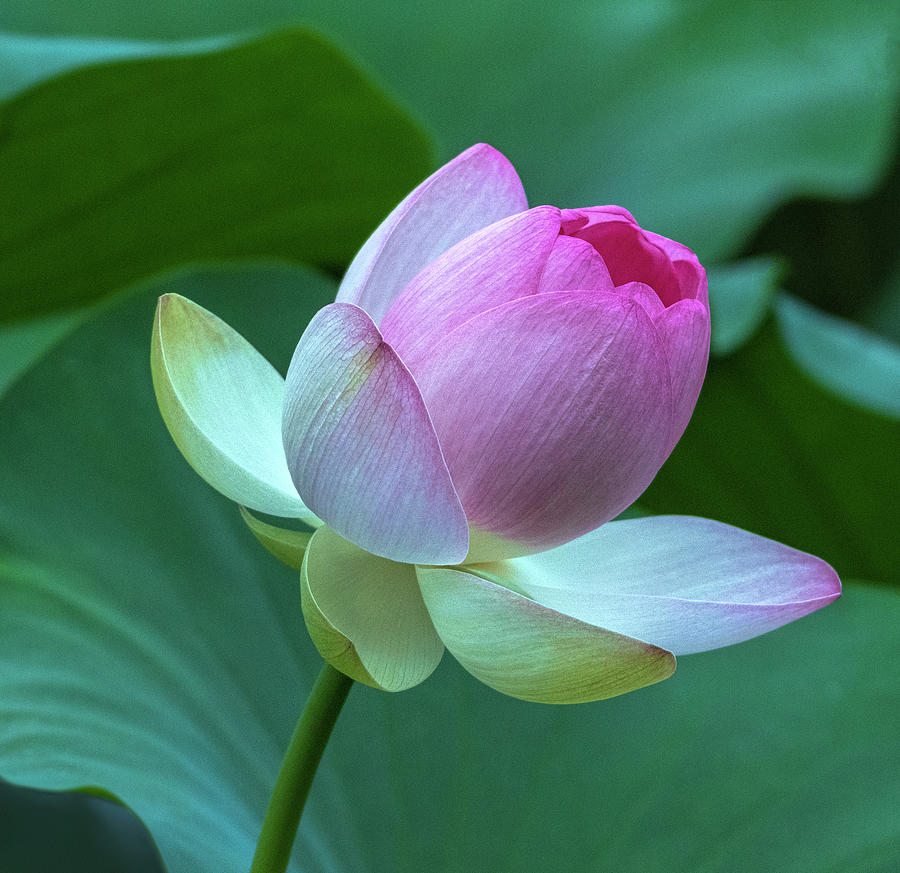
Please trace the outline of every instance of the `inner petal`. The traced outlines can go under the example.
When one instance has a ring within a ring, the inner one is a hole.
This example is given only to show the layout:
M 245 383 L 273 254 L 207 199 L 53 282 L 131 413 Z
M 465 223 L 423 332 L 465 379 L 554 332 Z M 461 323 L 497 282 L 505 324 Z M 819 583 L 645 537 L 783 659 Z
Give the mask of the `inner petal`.
M 588 242 L 600 253 L 616 286 L 632 282 L 642 282 L 652 287 L 665 305 L 670 305 L 681 298 L 680 283 L 671 260 L 661 248 L 648 239 L 639 226 L 618 212 L 612 214 L 605 211 L 594 215 L 588 214 L 586 222 L 580 225 L 572 219 L 565 224 L 566 232 L 573 237 Z
M 602 257 L 590 243 L 570 236 L 560 235 L 557 239 L 545 265 L 538 289 L 539 294 L 557 291 L 586 290 L 596 290 L 613 291 L 614 285 L 610 273 Z

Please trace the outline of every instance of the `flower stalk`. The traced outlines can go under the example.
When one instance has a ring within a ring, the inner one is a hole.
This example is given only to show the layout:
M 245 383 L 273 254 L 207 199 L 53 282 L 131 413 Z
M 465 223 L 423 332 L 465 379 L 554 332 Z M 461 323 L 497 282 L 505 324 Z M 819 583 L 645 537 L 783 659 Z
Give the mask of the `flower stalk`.
M 249 873 L 282 873 L 286 871 L 305 803 L 324 750 L 354 680 L 325 663 L 310 693 L 287 748 L 266 813 L 251 867 Z

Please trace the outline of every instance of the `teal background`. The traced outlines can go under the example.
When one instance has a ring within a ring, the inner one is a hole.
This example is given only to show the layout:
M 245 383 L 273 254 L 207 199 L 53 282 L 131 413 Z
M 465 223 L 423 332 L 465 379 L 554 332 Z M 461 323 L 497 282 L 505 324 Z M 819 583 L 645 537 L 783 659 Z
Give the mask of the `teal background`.
M 897 127 L 900 74 L 900 13 L 894 3 L 632 3 L 317 3 L 58 3 L 15 4 L 0 17 L 0 259 L 0 777 L 0 868 L 15 871 L 226 871 L 247 869 L 272 778 L 318 660 L 303 627 L 295 575 L 261 551 L 231 505 L 197 479 L 173 447 L 155 409 L 147 362 L 155 296 L 176 290 L 212 309 L 249 338 L 283 372 L 304 324 L 333 294 L 344 265 L 389 209 L 428 172 L 476 140 L 491 142 L 517 165 L 532 204 L 621 203 L 643 224 L 692 246 L 710 270 L 715 356 L 687 434 L 639 504 L 644 511 L 691 513 L 727 521 L 823 556 L 845 579 L 845 596 L 829 609 L 745 645 L 685 658 L 666 683 L 603 703 L 552 709 L 504 698 L 471 679 L 448 656 L 427 684 L 397 696 L 355 688 L 328 751 L 297 841 L 295 871 L 785 871 L 885 873 L 896 868 L 900 782 L 897 743 L 897 460 L 900 441 L 900 270 Z M 110 795 L 34 793 L 97 785 Z

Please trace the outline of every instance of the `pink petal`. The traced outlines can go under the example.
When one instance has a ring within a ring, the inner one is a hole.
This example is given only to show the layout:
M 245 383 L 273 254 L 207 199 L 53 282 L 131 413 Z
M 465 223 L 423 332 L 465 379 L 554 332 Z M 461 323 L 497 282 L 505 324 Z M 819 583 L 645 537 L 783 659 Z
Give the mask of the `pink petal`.
M 394 302 L 381 324 L 382 334 L 415 373 L 415 362 L 454 327 L 483 311 L 515 299 L 535 294 L 538 290 L 541 276 L 559 232 L 559 209 L 543 206 L 510 217 L 481 230 L 459 243 L 434 261 L 413 279 Z
M 627 211 L 617 207 L 602 206 L 575 210 L 567 210 L 563 215 L 563 232 L 591 243 L 603 256 L 615 284 L 619 286 L 636 280 L 652 286 L 666 306 L 680 298 L 679 283 L 670 259 L 665 251 L 651 241 Z
M 675 241 L 652 232 L 644 230 L 644 234 L 647 239 L 662 250 L 672 261 L 678 281 L 681 299 L 696 299 L 708 308 L 708 283 L 706 273 L 694 252 L 686 246 Z
M 321 309 L 310 323 L 297 346 L 286 378 L 283 431 L 288 467 L 298 492 L 339 535 L 370 552 L 397 562 L 440 564 L 461 562 L 468 549 L 467 524 L 425 405 L 413 378 L 366 313 L 352 304 L 336 303 Z
M 466 322 L 437 344 L 415 372 L 469 520 L 476 528 L 519 543 L 518 554 L 551 547 L 583 534 L 617 515 L 646 488 L 662 463 L 671 428 L 672 402 L 666 359 L 650 319 L 639 305 L 622 295 L 606 292 L 558 292 L 527 297 L 495 308 Z M 485 559 L 470 553 L 469 560 Z
M 527 202 L 523 188 L 514 168 L 500 152 L 483 143 L 471 147 L 442 167 L 410 193 L 389 215 L 364 245 L 349 267 L 337 294 L 337 301 L 354 303 L 367 311 L 376 323 L 384 316 L 393 300 L 416 274 L 439 255 L 472 233 L 502 218 L 527 209 Z
M 651 319 L 655 320 L 660 313 L 664 312 L 666 308 L 654 290 L 650 286 L 640 282 L 630 282 L 615 289 L 617 293 L 624 294 L 639 303 Z
M 677 302 L 656 315 L 654 322 L 667 353 L 671 377 L 674 402 L 673 428 L 670 440 L 670 450 L 675 446 L 686 428 L 695 406 L 706 373 L 710 342 L 710 318 L 708 308 L 698 300 L 686 299 Z
M 562 232 L 592 244 L 604 258 L 613 280 L 617 286 L 632 282 L 642 282 L 652 287 L 666 306 L 684 298 L 701 299 L 705 302 L 705 272 L 692 251 L 681 244 L 641 228 L 628 211 L 614 205 L 562 211 Z
M 832 568 L 818 558 L 742 530 L 707 519 L 681 516 L 659 516 L 611 523 L 555 550 L 471 569 L 550 608 L 592 624 L 660 646 L 678 655 L 703 651 L 737 643 L 769 631 L 827 605 L 840 595 L 840 581 Z
M 538 290 L 540 294 L 556 291 L 583 290 L 613 290 L 614 286 L 606 265 L 602 258 L 589 243 L 572 237 L 560 236 L 555 243 L 541 277 Z

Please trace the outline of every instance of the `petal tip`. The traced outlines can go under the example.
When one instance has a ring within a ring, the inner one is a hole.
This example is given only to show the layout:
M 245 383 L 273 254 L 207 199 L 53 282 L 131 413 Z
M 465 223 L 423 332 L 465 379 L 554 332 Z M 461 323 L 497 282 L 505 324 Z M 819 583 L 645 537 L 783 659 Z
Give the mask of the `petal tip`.
M 500 150 L 488 143 L 484 142 L 477 142 L 460 153 L 455 160 L 462 161 L 473 158 L 479 158 L 493 161 L 506 167 L 512 168 L 515 173 L 512 163 Z
M 824 581 L 822 593 L 819 598 L 823 601 L 823 606 L 833 602 L 842 596 L 842 584 L 836 571 L 827 563 L 823 562 L 827 570 Z
M 161 326 L 163 319 L 167 314 L 169 309 L 173 302 L 172 298 L 176 295 L 169 293 L 167 293 L 160 296 L 157 301 L 154 320 L 157 331 Z

